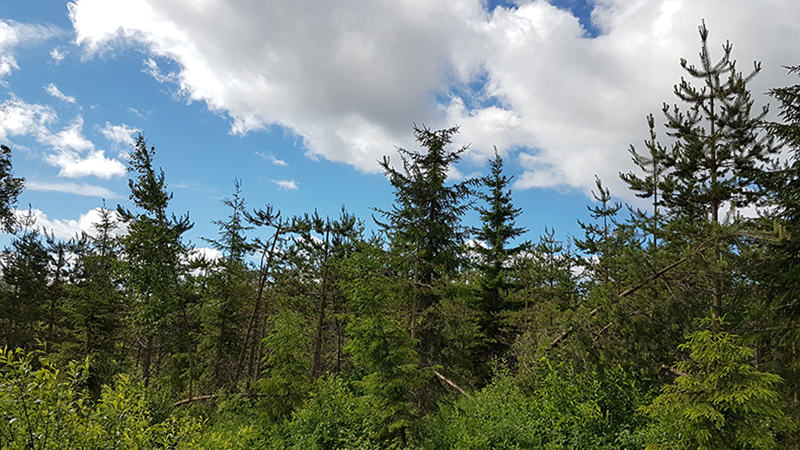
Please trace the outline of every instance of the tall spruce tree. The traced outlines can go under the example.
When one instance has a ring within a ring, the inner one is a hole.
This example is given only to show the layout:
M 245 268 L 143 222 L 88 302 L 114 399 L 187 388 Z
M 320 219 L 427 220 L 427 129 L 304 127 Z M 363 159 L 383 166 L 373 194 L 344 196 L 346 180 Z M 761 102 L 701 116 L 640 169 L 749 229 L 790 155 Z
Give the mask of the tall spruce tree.
M 128 330 L 125 321 L 129 308 L 121 288 L 120 254 L 119 239 L 115 234 L 119 224 L 113 212 L 104 207 L 99 210 L 100 214 L 99 221 L 93 224 L 94 235 L 86 234 L 72 247 L 77 259 L 70 283 L 65 288 L 67 294 L 63 315 L 69 338 L 61 345 L 60 354 L 69 360 L 90 360 L 87 383 L 95 395 L 99 395 L 102 385 L 110 383 L 114 375 L 124 368 L 124 350 L 123 339 Z
M 49 256 L 47 249 L 38 230 L 26 227 L 23 232 L 12 240 L 10 247 L 5 249 L 2 264 L 2 291 L 0 295 L 0 346 L 33 350 L 36 346 L 37 341 L 42 342 L 45 337 L 42 328 L 42 319 L 46 317 L 48 296 Z
M 513 206 L 509 184 L 513 178 L 503 174 L 503 161 L 495 147 L 495 157 L 490 162 L 491 174 L 479 180 L 489 191 L 477 193 L 486 205 L 478 207 L 482 226 L 473 230 L 475 238 L 487 246 L 478 245 L 474 248 L 480 256 L 478 266 L 480 273 L 480 299 L 479 308 L 482 314 L 481 327 L 488 341 L 489 356 L 500 352 L 507 346 L 498 340 L 503 319 L 501 315 L 503 311 L 509 309 L 505 299 L 513 283 L 509 274 L 512 267 L 513 259 L 531 245 L 527 242 L 511 247 L 511 241 L 527 232 L 526 228 L 516 226 L 516 219 L 522 213 L 521 209 Z
M 204 333 L 202 337 L 202 346 L 207 354 L 205 364 L 210 372 L 211 385 L 216 388 L 235 384 L 238 360 L 239 356 L 244 349 L 246 326 L 245 304 L 252 295 L 255 276 L 246 263 L 245 257 L 252 253 L 255 247 L 248 239 L 245 233 L 254 227 L 247 222 L 246 202 L 241 193 L 242 182 L 238 179 L 233 179 L 234 191 L 232 197 L 225 198 L 221 201 L 230 211 L 226 221 L 218 220 L 212 222 L 219 227 L 219 239 L 204 239 L 222 253 L 222 257 L 213 261 L 197 261 L 198 264 L 206 266 L 208 275 L 199 284 L 203 286 L 205 299 L 202 310 Z
M 128 233 L 121 241 L 125 256 L 127 275 L 127 286 L 135 301 L 138 311 L 136 317 L 142 338 L 138 358 L 146 384 L 150 381 L 154 364 L 157 360 L 170 359 L 156 356 L 175 356 L 180 353 L 185 353 L 189 363 L 189 393 L 191 397 L 193 344 L 190 331 L 191 327 L 185 302 L 179 285 L 181 271 L 185 261 L 186 248 L 180 237 L 194 225 L 189 220 L 188 215 L 180 217 L 169 217 L 167 211 L 172 194 L 167 191 L 164 170 L 157 170 L 154 164 L 155 147 L 148 147 L 143 135 L 139 135 L 129 158 L 129 171 L 136 174 L 135 178 L 129 180 L 130 198 L 141 212 L 135 213 L 121 206 L 117 208 L 123 222 L 128 225 Z M 167 355 L 156 355 L 158 349 L 162 350 Z
M 419 314 L 437 303 L 435 285 L 458 268 L 461 264 L 460 247 L 466 235 L 466 231 L 459 221 L 470 205 L 467 200 L 472 193 L 473 180 L 446 185 L 448 171 L 451 165 L 458 162 L 466 147 L 451 151 L 446 149 L 458 131 L 458 127 L 434 131 L 424 126 L 420 127 L 414 126 L 414 135 L 424 152 L 399 149 L 403 170 L 398 170 L 391 165 L 389 157 L 384 157 L 380 164 L 395 190 L 395 203 L 391 210 L 376 210 L 386 219 L 386 223 L 380 223 L 390 236 L 393 251 L 406 257 L 411 277 L 412 297 L 410 327 L 411 339 L 417 339 Z

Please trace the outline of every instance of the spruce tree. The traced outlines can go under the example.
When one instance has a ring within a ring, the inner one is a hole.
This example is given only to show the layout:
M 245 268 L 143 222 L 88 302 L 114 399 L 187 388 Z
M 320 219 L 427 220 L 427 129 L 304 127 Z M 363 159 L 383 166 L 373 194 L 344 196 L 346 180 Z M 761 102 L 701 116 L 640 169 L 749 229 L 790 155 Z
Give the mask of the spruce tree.
M 466 229 L 460 224 L 460 219 L 470 206 L 467 200 L 472 193 L 472 179 L 446 186 L 447 177 L 450 166 L 458 162 L 466 147 L 451 151 L 446 149 L 458 131 L 457 127 L 433 131 L 426 127 L 414 126 L 414 136 L 425 152 L 398 149 L 402 162 L 402 171 L 391 165 L 389 157 L 385 157 L 380 164 L 395 190 L 395 203 L 391 210 L 377 210 L 387 221 L 380 224 L 390 237 L 393 251 L 405 257 L 411 278 L 412 297 L 410 325 L 411 339 L 417 339 L 419 313 L 435 306 L 438 297 L 435 293 L 435 285 L 452 273 L 462 264 L 460 249 L 466 235 Z
M 61 345 L 60 354 L 67 360 L 90 360 L 87 383 L 95 395 L 99 395 L 101 386 L 111 382 L 114 375 L 124 368 L 124 338 L 127 334 L 126 316 L 129 312 L 129 305 L 121 289 L 122 281 L 119 240 L 115 234 L 119 224 L 113 212 L 104 207 L 100 210 L 100 220 L 94 224 L 94 235 L 83 235 L 72 248 L 77 258 L 71 281 L 65 288 L 67 294 L 63 315 L 69 338 Z
M 800 83 L 773 89 L 768 93 L 779 102 L 778 106 L 780 122 L 771 122 L 767 124 L 768 131 L 782 147 L 788 159 L 784 164 L 777 165 L 760 179 L 761 189 L 767 194 L 764 202 L 766 206 L 762 232 L 771 237 L 758 252 L 754 252 L 746 275 L 754 281 L 765 301 L 761 310 L 752 319 L 769 332 L 758 334 L 762 361 L 768 367 L 785 378 L 784 388 L 788 395 L 795 417 L 800 413 L 800 367 L 798 363 L 798 348 L 800 344 L 800 330 L 796 327 L 800 317 L 800 227 Z M 800 75 L 800 66 L 788 67 L 790 74 Z
M 140 328 L 141 341 L 138 358 L 146 385 L 150 381 L 154 364 L 158 361 L 171 358 L 156 358 L 160 356 L 176 356 L 185 351 L 189 364 L 189 395 L 192 390 L 193 341 L 191 335 L 191 326 L 185 301 L 181 291 L 180 280 L 185 261 L 186 248 L 180 237 L 194 225 L 189 220 L 188 215 L 180 217 L 169 217 L 167 211 L 172 194 L 167 191 L 164 170 L 157 170 L 154 164 L 155 147 L 148 147 L 143 135 L 139 135 L 129 158 L 129 171 L 137 175 L 128 181 L 131 199 L 141 212 L 135 213 L 119 205 L 117 211 L 128 228 L 128 234 L 121 239 L 127 271 L 126 285 L 137 306 L 136 320 Z M 158 349 L 166 351 L 166 355 L 156 353 Z M 172 370 L 182 370 L 176 366 Z M 179 359 L 172 358 L 175 364 Z
M 221 202 L 230 209 L 227 221 L 218 220 L 212 222 L 219 227 L 219 239 L 204 239 L 222 253 L 222 257 L 213 261 L 196 261 L 197 265 L 207 267 L 207 274 L 198 284 L 202 286 L 205 298 L 202 307 L 204 323 L 203 348 L 207 351 L 206 364 L 209 368 L 211 384 L 215 388 L 233 385 L 236 380 L 238 357 L 243 350 L 246 328 L 245 303 L 252 295 L 255 276 L 244 259 L 256 248 L 248 239 L 245 233 L 253 228 L 247 221 L 246 203 L 241 191 L 242 184 L 240 179 L 233 179 L 234 191 L 232 197 L 224 198 Z
M 480 325 L 488 341 L 488 353 L 485 357 L 499 353 L 507 346 L 498 340 L 503 320 L 502 313 L 510 308 L 505 299 L 513 285 L 509 274 L 515 258 L 524 250 L 531 246 L 526 242 L 512 247 L 510 242 L 527 232 L 526 228 L 516 226 L 516 219 L 522 213 L 521 209 L 513 206 L 509 184 L 513 178 L 503 174 L 503 161 L 495 147 L 495 157 L 490 161 L 491 175 L 481 178 L 481 182 L 489 192 L 479 192 L 478 196 L 486 204 L 477 208 L 482 226 L 473 230 L 475 238 L 480 241 L 474 248 L 480 256 L 478 267 L 480 274 L 480 301 L 479 306 L 482 316 Z
M 651 433 L 647 449 L 672 448 L 706 450 L 771 449 L 776 448 L 776 433 L 796 427 L 785 416 L 780 407 L 779 396 L 775 389 L 782 380 L 778 375 L 759 371 L 749 363 L 754 354 L 753 350 L 740 345 L 736 335 L 707 329 L 694 332 L 680 349 L 689 352 L 689 358 L 676 364 L 673 370 L 678 376 L 673 384 L 664 386 L 661 393 L 644 411 L 657 421 Z M 712 317 L 706 327 L 716 330 L 720 328 L 720 324 L 714 324 L 718 319 Z

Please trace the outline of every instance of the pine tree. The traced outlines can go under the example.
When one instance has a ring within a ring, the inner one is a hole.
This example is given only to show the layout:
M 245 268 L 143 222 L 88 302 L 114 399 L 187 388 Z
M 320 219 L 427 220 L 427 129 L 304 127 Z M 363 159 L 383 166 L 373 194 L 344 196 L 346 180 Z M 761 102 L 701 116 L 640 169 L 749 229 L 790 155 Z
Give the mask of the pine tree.
M 676 106 L 670 109 L 666 104 L 663 109 L 667 122 L 668 135 L 677 141 L 667 154 L 669 188 L 663 194 L 664 203 L 671 214 L 697 220 L 720 223 L 720 209 L 726 205 L 734 209 L 746 207 L 755 200 L 756 194 L 752 187 L 760 165 L 768 162 L 775 151 L 771 143 L 760 136 L 761 122 L 767 111 L 766 106 L 759 114 L 753 114 L 753 101 L 746 85 L 760 72 L 760 64 L 756 63 L 753 71 L 746 76 L 736 70 L 736 63 L 731 58 L 732 45 L 728 42 L 723 47 L 723 55 L 717 63 L 712 62 L 708 46 L 708 30 L 703 23 L 699 28 L 701 42 L 700 67 L 689 65 L 685 59 L 681 59 L 681 65 L 690 77 L 702 83 L 702 87 L 697 88 L 684 79 L 675 88 L 676 97 L 690 106 L 685 113 Z
M 656 136 L 654 116 L 650 114 L 647 118 L 650 137 L 644 144 L 648 151 L 648 155 L 639 154 L 632 144 L 629 150 L 634 163 L 644 174 L 643 179 L 632 172 L 620 173 L 620 178 L 628 184 L 630 190 L 634 191 L 635 195 L 640 198 L 652 199 L 652 215 L 648 218 L 648 213 L 638 210 L 634 214 L 644 231 L 652 235 L 652 248 L 657 246 L 657 237 L 662 231 L 662 214 L 659 208 L 663 205 L 663 192 L 670 189 L 668 182 L 666 162 L 669 150 L 657 141 Z

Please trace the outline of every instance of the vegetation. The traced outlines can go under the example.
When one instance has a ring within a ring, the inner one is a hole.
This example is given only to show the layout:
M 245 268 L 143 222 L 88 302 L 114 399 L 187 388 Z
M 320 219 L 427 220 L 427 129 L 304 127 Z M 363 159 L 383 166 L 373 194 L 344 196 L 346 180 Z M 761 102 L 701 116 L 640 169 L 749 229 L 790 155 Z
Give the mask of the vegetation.
M 223 200 L 230 214 L 217 222 L 219 234 L 206 240 L 223 255 L 211 261 L 195 255 L 183 236 L 192 226 L 189 216 L 172 214 L 165 173 L 156 166 L 156 151 L 139 135 L 131 154 L 129 189 L 134 210 L 104 208 L 93 232 L 62 243 L 12 214 L 24 180 L 13 177 L 8 146 L 0 154 L 0 225 L 14 236 L 0 258 L 0 449 L 254 449 L 791 449 L 800 447 L 800 360 L 798 356 L 800 308 L 800 85 L 773 89 L 781 122 L 764 123 L 764 111 L 755 113 L 747 84 L 758 73 L 738 73 L 728 44 L 714 63 L 707 45 L 708 31 L 701 25 L 700 65 L 681 63 L 688 75 L 675 89 L 680 104 L 663 109 L 668 144 L 659 142 L 657 118 L 647 117 L 650 135 L 642 151 L 630 148 L 636 170 L 621 175 L 634 194 L 648 201 L 646 210 L 624 209 L 598 178 L 581 237 L 559 242 L 553 229 L 529 242 L 499 152 L 489 162 L 489 176 L 452 183 L 446 175 L 465 150 L 449 148 L 457 129 L 413 128 L 420 150 L 400 149 L 399 167 L 387 157 L 380 163 L 394 191 L 394 206 L 377 212 L 379 232 L 368 234 L 364 222 L 343 209 L 338 217 L 321 217 L 316 211 L 287 219 L 273 206 L 249 210 L 240 179 L 234 181 L 234 195 Z M 749 218 L 739 213 L 747 205 L 765 206 L 763 216 Z M 461 220 L 473 208 L 480 217 L 480 226 L 469 228 Z

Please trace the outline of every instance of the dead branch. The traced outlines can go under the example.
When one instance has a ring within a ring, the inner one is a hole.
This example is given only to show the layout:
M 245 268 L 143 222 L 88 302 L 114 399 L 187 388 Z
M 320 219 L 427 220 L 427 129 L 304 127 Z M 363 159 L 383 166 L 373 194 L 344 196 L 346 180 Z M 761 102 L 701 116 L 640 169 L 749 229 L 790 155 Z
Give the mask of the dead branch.
M 445 377 L 437 371 L 434 371 L 434 373 L 438 378 L 458 391 L 463 395 L 468 396 L 467 392 L 465 391 L 457 385 L 452 381 Z

